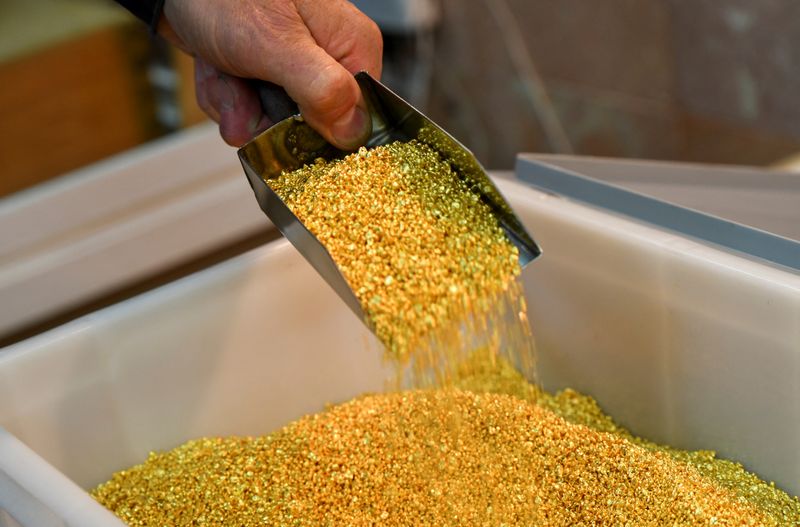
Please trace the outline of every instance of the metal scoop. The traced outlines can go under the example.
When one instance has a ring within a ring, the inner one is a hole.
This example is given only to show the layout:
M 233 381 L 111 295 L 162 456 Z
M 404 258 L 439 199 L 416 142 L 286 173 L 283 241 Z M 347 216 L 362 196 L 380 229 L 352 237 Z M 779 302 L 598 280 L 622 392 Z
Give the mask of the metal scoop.
M 285 171 L 293 171 L 318 158 L 329 160 L 340 158 L 348 154 L 328 143 L 298 115 L 290 115 L 296 108 L 279 88 L 272 85 L 267 88 L 260 86 L 262 103 L 268 115 L 276 124 L 239 149 L 238 155 L 260 207 L 283 234 L 339 295 L 356 315 L 365 320 L 360 303 L 327 250 L 272 190 L 265 181 L 279 176 Z M 541 254 L 541 250 L 528 233 L 472 153 L 415 108 L 365 72 L 359 72 L 355 77 L 361 89 L 372 119 L 372 132 L 366 146 L 373 147 L 400 141 L 416 139 L 429 145 L 454 166 L 458 173 L 491 209 L 512 243 L 518 248 L 522 268 Z M 277 98 L 281 107 L 276 110 L 274 102 Z

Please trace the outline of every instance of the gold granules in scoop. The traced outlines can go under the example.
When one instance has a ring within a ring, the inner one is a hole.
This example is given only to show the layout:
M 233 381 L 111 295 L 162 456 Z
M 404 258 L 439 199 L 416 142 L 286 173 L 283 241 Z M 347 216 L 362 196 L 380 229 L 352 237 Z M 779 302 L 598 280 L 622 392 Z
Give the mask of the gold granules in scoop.
M 269 436 L 260 438 L 207 439 L 190 442 L 167 453 L 154 454 L 143 464 L 120 473 L 94 491 L 94 497 L 131 525 L 224 525 L 249 526 L 386 525 L 506 525 L 543 526 L 586 525 L 779 525 L 775 520 L 694 469 L 662 452 L 652 452 L 618 436 L 568 422 L 546 409 L 513 396 L 446 389 L 414 391 L 364 397 L 302 419 Z
M 460 334 L 459 323 L 479 324 L 483 316 L 492 311 L 520 271 L 517 249 L 508 240 L 489 208 L 433 149 L 421 143 L 411 141 L 361 150 L 338 161 L 315 163 L 267 182 L 300 220 L 326 247 L 359 300 L 367 319 L 393 359 L 405 361 L 413 350 L 426 347 L 430 350 L 454 348 L 452 340 Z M 436 336 L 439 331 L 449 332 L 449 337 Z M 430 338 L 448 341 L 433 344 Z M 520 294 L 510 304 L 521 302 Z

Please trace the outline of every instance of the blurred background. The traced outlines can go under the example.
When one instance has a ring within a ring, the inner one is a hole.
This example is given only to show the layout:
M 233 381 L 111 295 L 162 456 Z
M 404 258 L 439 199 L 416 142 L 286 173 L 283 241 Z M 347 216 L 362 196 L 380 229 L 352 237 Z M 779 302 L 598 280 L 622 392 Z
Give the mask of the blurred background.
M 383 80 L 467 145 L 490 168 L 511 168 L 516 153 L 526 151 L 757 165 L 780 164 L 800 150 L 800 28 L 800 1 L 787 0 L 608 0 L 599 3 L 582 0 L 362 0 L 354 3 L 380 24 L 385 36 L 385 71 Z M 192 61 L 148 34 L 146 27 L 109 0 L 3 0 L 0 4 L 0 167 L 0 195 L 7 195 L 147 141 L 205 120 L 194 101 Z

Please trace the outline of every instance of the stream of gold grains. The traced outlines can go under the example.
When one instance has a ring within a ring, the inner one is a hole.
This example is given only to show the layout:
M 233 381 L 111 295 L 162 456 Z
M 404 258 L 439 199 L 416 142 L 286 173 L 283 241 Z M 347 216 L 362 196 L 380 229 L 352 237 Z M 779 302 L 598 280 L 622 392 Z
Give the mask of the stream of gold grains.
M 781 526 L 800 525 L 800 503 L 746 472 L 740 465 L 716 459 L 711 452 L 681 452 L 635 438 L 604 415 L 591 398 L 569 391 L 550 395 L 527 383 L 512 366 L 491 354 L 478 354 L 456 381 L 457 388 L 417 390 L 365 396 L 303 418 L 268 436 L 199 439 L 167 452 L 151 454 L 145 463 L 121 472 L 93 491 L 93 496 L 131 526 L 234 525 L 238 527 L 265 526 L 493 526 L 650 525 L 654 526 L 747 525 Z
M 521 286 L 516 279 L 520 272 L 518 250 L 509 240 L 487 204 L 434 150 L 421 142 L 395 142 L 369 150 L 364 148 L 338 161 L 320 161 L 267 182 L 274 191 L 329 252 L 361 304 L 367 321 L 385 347 L 388 358 L 398 364 L 410 364 L 413 386 L 429 386 L 443 382 L 464 353 L 485 345 L 497 350 L 513 350 L 516 365 L 531 375 L 533 366 L 524 362 L 534 356 Z

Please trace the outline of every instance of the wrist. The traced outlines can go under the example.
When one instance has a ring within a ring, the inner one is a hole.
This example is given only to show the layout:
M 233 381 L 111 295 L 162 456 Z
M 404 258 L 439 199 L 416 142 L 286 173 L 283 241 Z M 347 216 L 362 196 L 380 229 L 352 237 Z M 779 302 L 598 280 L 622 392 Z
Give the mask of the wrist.
M 156 33 L 164 6 L 164 0 L 117 0 L 117 2 L 149 26 L 153 34 Z
M 153 33 L 158 35 L 171 44 L 177 47 L 188 54 L 194 55 L 185 44 L 182 38 L 178 35 L 170 21 L 170 15 L 168 11 L 168 5 L 172 3 L 165 0 L 161 0 L 161 7 L 155 26 L 151 26 Z
M 150 28 L 151 34 L 158 34 L 159 27 L 164 19 L 163 12 L 164 10 L 165 0 L 150 0 L 151 8 L 151 16 L 148 24 Z

